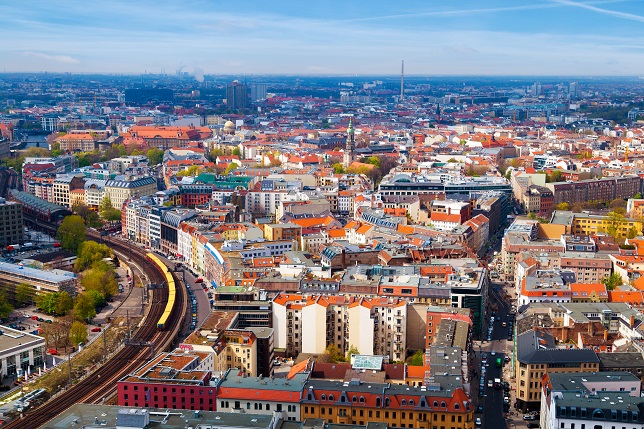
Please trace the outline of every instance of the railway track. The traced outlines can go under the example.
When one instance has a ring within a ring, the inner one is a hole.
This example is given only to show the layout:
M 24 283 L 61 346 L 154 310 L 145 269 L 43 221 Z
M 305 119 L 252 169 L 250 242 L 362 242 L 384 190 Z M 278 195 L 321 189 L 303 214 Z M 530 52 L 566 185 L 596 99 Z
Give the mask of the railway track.
M 22 418 L 13 421 L 4 427 L 12 429 L 35 429 L 41 426 L 72 405 L 78 403 L 99 403 L 115 395 L 117 390 L 117 381 L 143 364 L 151 357 L 152 351 L 156 352 L 167 350 L 175 340 L 187 309 L 186 288 L 177 286 L 176 304 L 165 330 L 157 331 L 157 322 L 162 315 L 168 298 L 168 289 L 154 289 L 150 311 L 144 322 L 128 344 L 123 347 L 108 361 L 83 380 L 41 406 L 30 411 Z M 145 253 L 139 248 L 112 241 L 110 247 L 125 255 L 130 255 L 131 260 L 144 269 L 152 283 L 163 283 L 164 275 L 146 260 Z M 87 230 L 88 239 L 99 241 L 98 232 Z M 175 276 L 177 285 L 179 281 Z

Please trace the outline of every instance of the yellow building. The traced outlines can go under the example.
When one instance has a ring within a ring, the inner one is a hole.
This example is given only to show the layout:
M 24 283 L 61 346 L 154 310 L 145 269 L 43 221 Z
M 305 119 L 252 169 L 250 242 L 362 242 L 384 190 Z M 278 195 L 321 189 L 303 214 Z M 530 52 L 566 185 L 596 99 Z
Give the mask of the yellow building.
M 407 385 L 374 383 L 370 382 L 343 383 L 342 381 L 310 380 L 303 391 L 300 405 L 301 413 L 301 421 L 311 418 L 322 419 L 331 424 L 351 424 L 364 425 L 369 422 L 377 422 L 386 423 L 389 427 L 414 428 L 472 429 L 474 425 L 474 409 L 467 395 L 460 387 L 452 391 L 429 391 L 422 388 L 411 388 Z
M 515 375 L 517 383 L 516 396 L 518 407 L 525 411 L 538 411 L 540 407 L 541 395 L 541 381 L 543 376 L 548 373 L 565 372 L 597 372 L 599 368 L 599 359 L 594 350 L 586 349 L 556 348 L 554 337 L 544 332 L 536 330 L 532 330 L 517 336 L 517 352 L 515 366 Z
M 606 216 L 594 215 L 583 213 L 575 213 L 573 220 L 572 231 L 574 235 L 589 235 L 597 233 L 608 233 L 619 238 L 634 237 L 642 234 L 642 223 L 632 218 L 624 218 L 620 216 L 614 216 L 610 215 Z
M 299 244 L 302 234 L 302 226 L 291 223 L 287 223 L 285 224 L 266 224 L 264 228 L 264 236 L 267 241 L 295 241 Z

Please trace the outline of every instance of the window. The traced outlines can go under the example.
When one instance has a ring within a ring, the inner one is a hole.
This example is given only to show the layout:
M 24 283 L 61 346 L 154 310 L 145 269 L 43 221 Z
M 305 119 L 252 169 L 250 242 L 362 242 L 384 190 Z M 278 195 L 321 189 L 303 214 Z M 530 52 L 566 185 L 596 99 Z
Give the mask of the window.
M 355 396 L 352 397 L 352 402 L 357 402 L 357 397 Z
M 322 401 L 326 400 L 326 395 L 324 394 L 321 395 L 321 400 L 324 400 Z
M 334 397 L 331 393 L 328 397 L 329 402 L 330 401 L 334 401 Z
M 403 406 L 407 405 L 406 404 L 406 400 L 404 399 L 402 399 L 401 404 Z

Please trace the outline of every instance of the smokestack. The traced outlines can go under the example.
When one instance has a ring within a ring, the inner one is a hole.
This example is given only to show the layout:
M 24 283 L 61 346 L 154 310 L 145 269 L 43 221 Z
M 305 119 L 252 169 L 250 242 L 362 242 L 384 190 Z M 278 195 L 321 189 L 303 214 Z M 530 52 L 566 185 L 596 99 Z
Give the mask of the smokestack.
M 608 338 L 608 331 L 606 330 L 604 330 L 604 342 L 607 342 Z
M 634 316 L 630 316 L 630 328 L 633 328 L 635 320 Z
M 591 320 L 588 324 L 588 333 L 591 338 L 594 334 L 594 328 L 593 323 Z
M 400 91 L 400 101 L 401 103 L 404 99 L 404 60 L 402 60 L 401 74 Z

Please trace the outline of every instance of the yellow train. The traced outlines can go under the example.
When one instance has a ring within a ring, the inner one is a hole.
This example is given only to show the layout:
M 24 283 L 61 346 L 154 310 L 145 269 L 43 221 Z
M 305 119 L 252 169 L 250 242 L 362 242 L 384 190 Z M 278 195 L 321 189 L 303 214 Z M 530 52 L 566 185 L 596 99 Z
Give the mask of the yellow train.
M 175 304 L 176 294 L 176 284 L 171 272 L 169 271 L 167 266 L 153 253 L 147 253 L 147 258 L 159 268 L 164 274 L 168 290 L 168 299 L 162 315 L 157 324 L 157 328 L 160 330 L 164 330 L 169 319 Z

